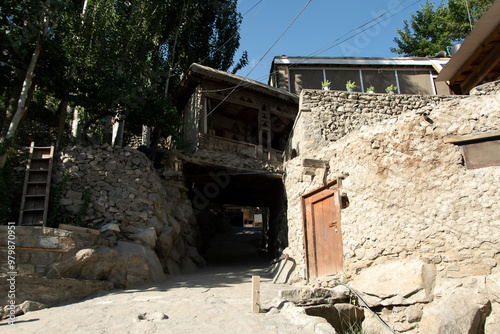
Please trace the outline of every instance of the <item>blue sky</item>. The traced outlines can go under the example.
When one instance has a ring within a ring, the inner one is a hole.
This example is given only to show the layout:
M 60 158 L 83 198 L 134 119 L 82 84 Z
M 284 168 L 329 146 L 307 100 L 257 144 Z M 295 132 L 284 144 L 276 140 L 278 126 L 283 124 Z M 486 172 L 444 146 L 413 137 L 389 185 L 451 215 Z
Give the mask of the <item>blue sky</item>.
M 403 29 L 403 20 L 411 20 L 411 12 L 415 13 L 427 1 L 407 0 L 312 0 L 308 6 L 266 56 L 258 63 L 287 27 L 305 6 L 309 0 L 238 0 L 238 11 L 244 16 L 240 31 L 240 48 L 235 59 L 239 59 L 243 50 L 247 50 L 250 63 L 236 74 L 255 80 L 266 83 L 273 57 L 280 55 L 295 56 L 344 57 L 394 57 L 399 55 L 391 53 L 390 48 L 396 46 L 393 40 L 397 35 L 396 28 Z M 355 37 L 336 46 L 334 45 L 351 36 Z M 385 16 L 375 19 L 386 12 Z M 321 49 L 329 49 L 318 53 Z M 371 21 L 368 25 L 362 26 Z

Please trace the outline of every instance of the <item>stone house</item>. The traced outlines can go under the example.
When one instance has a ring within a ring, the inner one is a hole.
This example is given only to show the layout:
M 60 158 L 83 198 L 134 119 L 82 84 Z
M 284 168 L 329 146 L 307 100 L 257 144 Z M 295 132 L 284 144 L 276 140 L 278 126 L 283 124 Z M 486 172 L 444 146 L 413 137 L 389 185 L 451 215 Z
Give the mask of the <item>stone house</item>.
M 323 81 L 327 80 L 331 82 L 330 90 L 346 90 L 346 82 L 351 81 L 356 83 L 355 92 L 366 92 L 369 86 L 373 86 L 376 93 L 386 93 L 385 89 L 391 85 L 397 87 L 397 93 L 402 94 L 435 95 L 449 95 L 449 90 L 446 84 L 442 82 L 436 82 L 436 78 L 443 66 L 448 62 L 449 58 L 427 57 L 397 57 L 393 58 L 341 57 L 298 57 L 278 56 L 273 59 L 268 82 L 270 86 L 284 89 L 292 93 L 299 94 L 302 89 L 321 89 Z
M 296 262 L 292 280 L 307 280 L 310 284 L 321 287 L 332 287 L 345 280 L 360 292 L 367 302 L 397 331 L 412 333 L 478 332 L 494 333 L 498 326 L 500 306 L 497 296 L 500 254 L 500 152 L 498 148 L 500 113 L 499 81 L 474 90 L 471 96 L 433 96 L 370 94 L 305 89 L 301 91 L 299 111 L 285 154 L 284 164 L 287 201 L 288 248 L 283 251 Z M 495 145 L 495 149 L 487 154 L 487 163 L 480 168 L 467 166 L 466 144 L 484 141 Z M 363 327 L 370 333 L 386 333 L 373 318 L 363 321 Z

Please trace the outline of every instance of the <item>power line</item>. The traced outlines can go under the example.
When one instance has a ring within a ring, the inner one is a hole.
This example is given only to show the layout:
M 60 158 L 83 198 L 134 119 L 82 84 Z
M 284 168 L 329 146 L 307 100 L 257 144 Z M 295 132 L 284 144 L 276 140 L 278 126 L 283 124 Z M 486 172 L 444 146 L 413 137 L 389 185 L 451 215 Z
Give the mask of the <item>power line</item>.
M 282 33 L 266 52 L 254 66 L 247 74 L 244 78 L 246 79 L 248 76 L 256 67 L 271 50 L 283 36 L 298 18 L 308 6 L 311 2 L 313 0 L 309 0 L 306 4 Z M 218 109 L 222 103 L 224 103 L 229 96 L 236 91 L 237 88 L 240 87 L 243 82 L 243 80 L 241 80 L 231 91 L 230 93 L 225 96 L 223 100 L 218 103 L 213 110 L 212 110 L 205 116 L 207 117 L 211 115 L 214 111 Z
M 380 24 L 381 24 L 380 19 L 385 16 L 389 13 L 396 8 L 400 6 L 410 0 L 405 0 L 400 2 L 391 8 L 375 18 L 357 27 L 350 30 L 326 46 L 310 54 L 303 58 L 303 60 L 298 63 L 294 64 L 288 67 L 294 67 L 298 66 L 308 60 L 319 54 L 329 50 L 334 47 L 338 46 L 368 30 Z M 222 89 L 214 90 L 210 90 L 210 92 L 220 92 L 225 91 L 232 90 L 230 94 L 234 92 L 235 88 L 249 86 L 253 84 L 251 83 L 242 84 L 240 81 L 236 86 Z M 386 20 L 400 13 L 413 6 L 423 0 L 418 0 L 411 3 L 411 4 L 387 17 Z M 343 40 L 336 44 L 334 44 L 342 38 L 359 29 L 363 27 L 366 28 L 347 38 Z M 246 78 L 264 58 L 270 50 L 270 48 L 266 53 L 245 77 Z M 268 75 L 257 78 L 259 79 L 263 79 L 269 76 Z M 372 25 L 365 27 L 371 23 L 375 21 L 378 21 Z M 270 75 L 277 73 L 275 72 L 271 72 Z M 276 44 L 277 40 L 273 45 Z

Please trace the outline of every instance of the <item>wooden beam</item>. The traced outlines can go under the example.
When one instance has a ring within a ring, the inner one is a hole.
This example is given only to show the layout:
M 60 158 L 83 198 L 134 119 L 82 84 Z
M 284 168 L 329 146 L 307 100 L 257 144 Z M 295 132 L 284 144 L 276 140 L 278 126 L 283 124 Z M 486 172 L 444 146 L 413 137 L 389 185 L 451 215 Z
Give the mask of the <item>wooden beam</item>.
M 260 313 L 260 276 L 252 276 L 252 299 L 251 312 L 254 313 Z
M 448 137 L 444 139 L 444 143 L 448 143 L 460 145 L 461 144 L 469 142 L 482 141 L 495 140 L 499 138 L 500 138 L 500 131 L 489 131 L 491 132 L 477 133 L 471 134 L 469 135 Z
M 308 159 L 303 159 L 302 164 L 303 167 L 307 167 L 324 168 L 329 166 L 329 162 L 326 160 Z
M 66 253 L 70 251 L 66 249 L 56 249 L 42 248 L 24 247 L 17 247 L 14 249 L 19 250 L 27 250 L 40 251 L 57 252 L 61 252 Z M 0 246 L 0 249 L 8 249 L 8 247 L 6 247 Z
M 495 46 L 491 52 L 481 61 L 481 65 L 475 68 L 472 74 L 467 77 L 461 85 L 463 93 L 467 94 L 467 93 L 484 79 L 492 69 L 496 67 L 500 62 L 500 44 Z

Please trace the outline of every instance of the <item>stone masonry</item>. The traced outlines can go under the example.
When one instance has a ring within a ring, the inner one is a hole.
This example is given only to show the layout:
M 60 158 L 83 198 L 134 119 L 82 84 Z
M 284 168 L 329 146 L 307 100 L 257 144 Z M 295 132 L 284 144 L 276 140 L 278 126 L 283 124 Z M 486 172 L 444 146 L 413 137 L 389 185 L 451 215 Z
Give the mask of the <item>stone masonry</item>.
M 113 232 L 108 231 L 105 235 L 115 242 L 120 240 L 129 241 L 142 245 L 154 251 L 167 274 L 175 274 L 192 271 L 198 266 L 203 265 L 203 260 L 198 254 L 196 249 L 197 237 L 197 225 L 192 210 L 191 204 L 187 197 L 187 190 L 182 185 L 171 182 L 164 182 L 156 172 L 150 160 L 142 153 L 129 147 L 121 148 L 114 148 L 105 145 L 90 147 L 72 147 L 62 152 L 60 159 L 54 171 L 55 183 L 61 182 L 65 174 L 69 172 L 61 198 L 61 205 L 70 212 L 77 213 L 84 204 L 86 195 L 89 200 L 83 220 L 84 225 L 100 228 L 105 225 L 116 225 Z
M 432 316 L 442 304 L 478 299 L 478 308 L 473 311 L 483 314 L 472 317 L 484 325 L 485 317 L 492 312 L 486 321 L 486 333 L 498 325 L 498 304 L 489 302 L 497 300 L 496 293 L 485 288 L 484 282 L 494 275 L 498 278 L 500 255 L 500 167 L 491 167 L 469 170 L 465 168 L 461 148 L 444 140 L 449 137 L 500 130 L 500 95 L 497 82 L 476 90 L 469 97 L 447 97 L 370 94 L 306 90 L 302 92 L 300 111 L 287 152 L 285 185 L 288 199 L 288 237 L 289 247 L 284 251 L 296 261 L 295 280 L 304 279 L 306 274 L 303 225 L 300 200 L 302 195 L 342 176 L 340 192 L 346 195 L 350 203 L 341 213 L 344 260 L 343 279 L 353 282 L 369 268 L 381 268 L 378 273 L 370 273 L 368 280 L 373 283 L 379 278 L 384 290 L 394 285 L 394 292 L 371 291 L 377 287 L 366 283 L 357 285 L 370 292 L 372 306 L 384 308 L 385 319 L 401 332 L 422 333 L 438 332 L 433 327 L 454 332 L 471 332 L 457 325 L 443 324 L 446 320 Z M 397 286 L 405 281 L 405 271 L 423 279 L 416 289 L 400 288 L 401 296 L 397 292 Z M 327 161 L 330 168 L 316 168 L 313 175 L 302 166 L 303 159 L 317 159 Z M 333 286 L 338 277 L 323 277 L 309 283 L 325 287 Z M 410 304 L 419 316 L 409 317 L 405 315 Z M 396 281 L 387 280 L 391 272 L 397 275 Z M 392 263 L 397 264 L 394 269 L 388 270 Z M 406 266 L 412 270 L 400 270 Z M 377 329 L 366 327 L 376 333 Z M 416 291 L 421 291 L 421 298 Z

